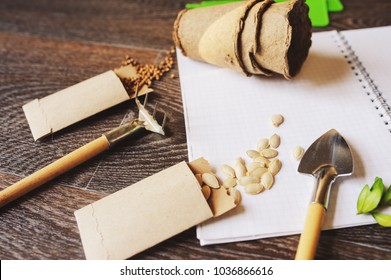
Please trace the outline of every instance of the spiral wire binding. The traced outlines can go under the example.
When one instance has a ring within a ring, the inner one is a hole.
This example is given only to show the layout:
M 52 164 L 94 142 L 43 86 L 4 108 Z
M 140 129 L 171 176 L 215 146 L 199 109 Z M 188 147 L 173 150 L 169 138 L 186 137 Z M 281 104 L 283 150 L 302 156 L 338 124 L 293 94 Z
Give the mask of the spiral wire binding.
M 387 101 L 383 96 L 381 92 L 378 87 L 370 76 L 366 69 L 357 56 L 345 37 L 340 33 L 336 32 L 334 39 L 338 46 L 351 68 L 358 80 L 361 84 L 364 91 L 373 105 L 374 109 L 377 111 L 379 116 L 387 127 L 387 129 L 391 134 L 391 108 Z

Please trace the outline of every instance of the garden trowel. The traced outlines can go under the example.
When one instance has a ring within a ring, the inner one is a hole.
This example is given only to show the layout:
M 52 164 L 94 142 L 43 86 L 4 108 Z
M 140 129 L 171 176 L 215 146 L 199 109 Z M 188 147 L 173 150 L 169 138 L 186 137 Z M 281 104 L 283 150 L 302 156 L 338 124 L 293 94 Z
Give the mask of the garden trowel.
M 326 212 L 328 204 L 331 185 L 338 176 L 345 176 L 353 174 L 353 159 L 350 148 L 345 140 L 335 129 L 331 129 L 315 141 L 308 149 L 301 160 L 298 168 L 298 172 L 313 175 L 316 180 L 316 187 L 312 201 L 308 208 L 304 229 L 301 235 L 295 259 L 309 260 L 314 258 L 323 222 Z

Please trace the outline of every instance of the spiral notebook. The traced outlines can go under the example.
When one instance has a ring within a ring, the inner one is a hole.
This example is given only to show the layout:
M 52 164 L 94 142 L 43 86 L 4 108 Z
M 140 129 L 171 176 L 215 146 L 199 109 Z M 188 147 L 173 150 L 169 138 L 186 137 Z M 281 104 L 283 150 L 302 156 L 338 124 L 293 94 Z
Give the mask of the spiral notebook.
M 382 177 L 386 185 L 391 185 L 391 115 L 390 111 L 391 81 L 388 76 L 391 71 L 391 56 L 388 51 L 391 44 L 391 26 L 376 28 L 337 32 L 333 31 L 314 33 L 309 56 L 300 73 L 294 80 L 288 81 L 280 77 L 270 77 L 253 76 L 249 78 L 235 72 L 192 60 L 177 52 L 186 126 L 189 160 L 203 156 L 215 167 L 218 176 L 223 177 L 219 169 L 223 163 L 232 165 L 236 157 L 246 158 L 246 150 L 253 149 L 259 139 L 276 133 L 280 135 L 279 159 L 284 163 L 281 172 L 277 174 L 273 188 L 258 195 L 248 195 L 242 192 L 242 204 L 233 211 L 221 217 L 198 226 L 197 235 L 203 245 L 286 235 L 299 233 L 303 228 L 306 210 L 311 199 L 314 186 L 314 178 L 297 173 L 298 162 L 291 155 L 292 148 L 298 145 L 307 148 L 316 139 L 331 128 L 337 129 L 346 139 L 353 151 L 355 170 L 352 176 L 338 178 L 332 188 L 329 208 L 323 229 L 346 227 L 374 223 L 373 217 L 365 215 L 356 215 L 356 203 L 358 195 L 365 184 L 372 184 L 376 176 Z M 285 121 L 278 129 L 271 124 L 271 116 L 278 113 L 285 117 Z

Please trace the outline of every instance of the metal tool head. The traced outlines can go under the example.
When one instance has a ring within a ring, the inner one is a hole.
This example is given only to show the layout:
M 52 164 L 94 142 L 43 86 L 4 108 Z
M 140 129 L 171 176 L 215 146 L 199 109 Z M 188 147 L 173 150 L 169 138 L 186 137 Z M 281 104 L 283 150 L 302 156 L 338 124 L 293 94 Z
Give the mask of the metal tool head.
M 157 103 L 155 105 L 154 110 L 152 115 L 151 116 L 144 106 L 146 105 L 148 98 L 148 94 L 145 95 L 144 104 L 143 104 L 139 101 L 138 96 L 139 91 L 138 88 L 138 84 L 137 86 L 135 100 L 137 106 L 139 110 L 139 114 L 138 119 L 142 123 L 146 130 L 164 135 L 165 135 L 164 128 L 166 121 L 166 114 L 164 113 L 162 124 L 160 125 L 155 118 L 156 113 Z
M 335 129 L 331 129 L 316 140 L 308 149 L 301 160 L 298 168 L 298 172 L 313 175 L 323 167 L 328 166 L 334 167 L 337 173 L 337 176 L 351 175 L 353 172 L 353 159 L 351 151 L 346 141 Z

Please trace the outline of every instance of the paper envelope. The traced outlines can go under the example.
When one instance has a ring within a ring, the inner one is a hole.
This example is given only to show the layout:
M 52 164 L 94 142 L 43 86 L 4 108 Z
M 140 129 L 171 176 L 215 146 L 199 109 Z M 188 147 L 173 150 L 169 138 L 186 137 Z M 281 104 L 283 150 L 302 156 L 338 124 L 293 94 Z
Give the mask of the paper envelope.
M 40 99 L 35 99 L 23 106 L 23 109 L 35 141 L 49 135 L 95 114 L 119 104 L 130 99 L 134 98 L 134 94 L 129 95 L 122 83 L 120 78 L 129 77 L 135 77 L 138 75 L 131 65 L 108 71 L 67 88 L 49 95 Z M 139 91 L 139 95 L 142 95 L 153 90 L 144 85 Z
M 207 172 L 211 171 L 209 164 L 205 159 L 201 158 L 188 164 L 183 162 L 173 166 L 91 204 L 74 212 L 77 221 L 86 258 L 91 259 L 126 259 L 167 239 L 187 229 L 211 218 L 223 214 L 236 206 L 233 197 L 229 196 L 224 188 L 212 189 L 211 198 L 207 201 L 202 194 L 200 186 L 194 174 Z

